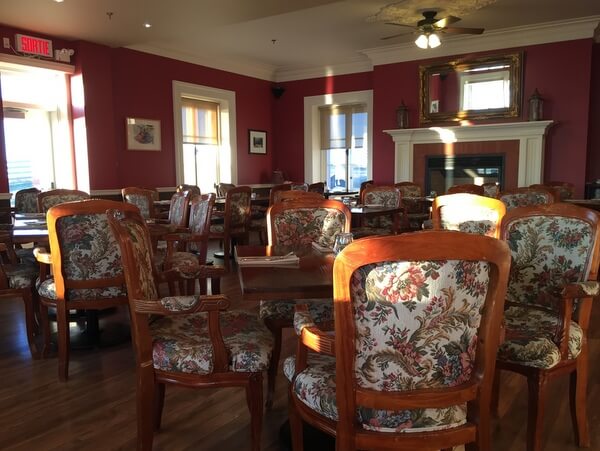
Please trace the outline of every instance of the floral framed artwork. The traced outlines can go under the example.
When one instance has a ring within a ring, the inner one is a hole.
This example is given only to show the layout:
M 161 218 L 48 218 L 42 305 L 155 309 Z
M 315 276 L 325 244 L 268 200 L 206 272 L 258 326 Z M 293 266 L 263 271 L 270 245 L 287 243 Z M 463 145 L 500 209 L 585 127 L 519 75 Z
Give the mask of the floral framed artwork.
M 136 118 L 126 118 L 127 142 L 127 150 L 136 150 L 159 151 L 161 150 L 161 125 L 159 120 L 152 120 Z
M 267 140 L 266 142 L 267 135 L 267 131 L 253 130 L 249 130 L 249 154 L 267 154 Z

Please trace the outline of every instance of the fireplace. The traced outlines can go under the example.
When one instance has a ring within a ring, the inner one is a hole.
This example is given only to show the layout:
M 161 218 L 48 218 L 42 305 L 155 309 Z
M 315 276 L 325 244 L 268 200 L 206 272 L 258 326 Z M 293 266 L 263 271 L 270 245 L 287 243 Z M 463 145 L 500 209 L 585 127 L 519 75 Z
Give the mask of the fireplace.
M 445 193 L 452 185 L 469 184 L 498 183 L 502 188 L 504 185 L 504 170 L 505 156 L 502 154 L 496 155 L 487 154 L 483 155 L 431 155 L 426 157 L 425 181 L 424 186 L 426 194 L 433 191 L 439 194 Z

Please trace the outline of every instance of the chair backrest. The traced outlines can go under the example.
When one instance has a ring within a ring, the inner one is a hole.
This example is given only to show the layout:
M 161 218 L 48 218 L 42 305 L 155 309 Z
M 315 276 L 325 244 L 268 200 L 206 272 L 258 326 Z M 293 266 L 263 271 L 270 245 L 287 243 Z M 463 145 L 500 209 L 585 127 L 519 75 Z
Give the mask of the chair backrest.
M 500 223 L 506 212 L 506 207 L 500 200 L 478 195 L 463 193 L 455 194 L 437 196 L 434 200 L 432 206 L 432 221 L 434 230 L 452 230 L 490 236 L 498 239 L 500 232 Z
M 402 204 L 402 195 L 400 189 L 394 186 L 378 185 L 367 185 L 362 191 L 360 197 L 360 203 L 364 205 L 381 205 L 387 207 L 400 207 Z M 388 228 L 392 226 L 392 219 L 388 216 L 380 216 L 372 218 L 365 218 L 363 221 L 363 225 L 367 227 L 375 227 Z
M 557 302 L 562 298 L 562 289 L 566 283 L 596 280 L 598 268 L 600 239 L 600 218 L 594 211 L 564 203 L 555 203 L 514 209 L 508 212 L 503 220 L 501 228 L 501 238 L 508 242 L 512 255 L 512 263 L 507 296 L 507 300 L 513 303 L 533 305 L 558 310 Z
M 283 184 L 285 180 L 285 178 L 282 170 L 274 170 L 272 174 L 272 176 L 271 183 L 276 184 Z
M 320 194 L 323 195 L 325 191 L 325 183 L 323 182 L 315 182 L 317 183 L 312 183 L 308 185 L 308 192 L 315 192 Z
M 554 189 L 558 194 L 560 202 L 565 200 L 573 198 L 575 189 L 575 185 L 569 182 L 554 181 L 551 181 L 544 184 Z
M 141 213 L 144 218 L 154 218 L 155 216 L 154 201 L 158 200 L 158 192 L 155 190 L 136 187 L 126 187 L 121 190 L 123 201 L 134 205 L 138 207 Z
M 497 198 L 500 192 L 500 187 L 499 183 L 495 182 L 487 182 L 482 185 L 484 192 L 484 196 L 493 198 Z
M 248 186 L 238 186 L 229 190 L 226 195 L 224 229 L 228 231 L 247 231 L 251 217 L 251 188 Z
M 200 262 L 205 263 L 206 257 L 212 213 L 216 197 L 215 193 L 209 193 L 204 195 L 197 195 L 193 196 L 190 202 L 189 227 L 191 233 L 197 238 L 204 237 L 203 241 L 193 241 L 189 243 L 189 249 L 198 253 L 201 257 Z
M 216 190 L 217 197 L 226 197 L 227 192 L 231 189 L 235 188 L 235 185 L 230 183 L 220 183 L 215 186 Z
M 291 190 L 300 191 L 304 191 L 304 192 L 308 191 L 308 189 L 309 185 L 307 183 L 299 182 L 290 182 L 291 188 Z
M 20 190 L 15 193 L 15 213 L 38 213 L 38 205 L 37 198 L 39 193 L 41 193 L 41 190 L 34 188 L 30 188 L 26 189 Z
M 298 191 L 290 190 L 288 191 L 282 191 L 277 193 L 275 197 L 276 202 L 286 202 L 292 200 L 305 199 L 309 198 L 318 199 L 324 199 L 323 195 L 316 192 L 304 191 Z
M 360 239 L 350 244 L 336 258 L 334 264 L 334 309 L 335 319 L 336 393 L 338 419 L 336 439 L 363 449 L 393 449 L 394 440 L 400 438 L 393 432 L 410 431 L 402 435 L 406 441 L 414 433 L 425 432 L 423 449 L 452 448 L 442 443 L 464 443 L 465 429 L 469 431 L 467 437 L 475 438 L 479 426 L 489 437 L 490 417 L 490 399 L 511 255 L 505 242 L 489 237 L 442 231 Z M 434 440 L 435 447 L 426 440 Z
M 347 207 L 339 201 L 316 198 L 312 195 L 307 194 L 304 198 L 277 203 L 271 206 L 267 213 L 268 240 L 270 245 L 310 245 L 313 241 L 327 247 L 333 247 L 335 236 L 339 233 L 350 231 L 351 215 Z
M 412 182 L 400 182 L 393 185 L 400 190 L 403 199 L 413 197 L 422 197 L 423 195 L 421 186 L 419 184 Z
M 537 188 L 520 188 L 511 191 L 501 192 L 498 197 L 506 206 L 507 212 L 518 207 L 538 205 L 549 204 L 555 202 L 554 195 L 549 190 L 539 187 Z
M 175 225 L 179 227 L 188 227 L 189 205 L 191 194 L 189 191 L 181 191 L 173 194 L 171 200 L 168 219 L 170 224 Z
M 188 191 L 193 195 L 201 195 L 201 191 L 199 187 L 197 185 L 181 184 L 177 186 L 176 191 L 177 192 L 184 191 Z
M 458 185 L 455 185 L 449 188 L 446 193 L 447 194 L 465 193 L 474 194 L 482 196 L 484 195 L 484 190 L 483 186 L 472 184 L 462 184 Z
M 38 211 L 45 213 L 52 207 L 61 203 L 85 200 L 90 198 L 89 194 L 85 192 L 77 190 L 58 189 L 48 191 L 39 193 L 37 198 L 38 206 Z
M 48 233 L 52 260 L 52 269 L 58 298 L 72 300 L 77 299 L 94 301 L 103 298 L 111 298 L 125 295 L 123 288 L 124 283 L 120 253 L 117 243 L 109 227 L 106 213 L 106 209 L 116 209 L 124 211 L 138 212 L 137 207 L 127 203 L 105 200 L 86 200 L 59 204 L 50 208 L 47 214 Z
M 290 191 L 291 189 L 291 185 L 289 184 L 277 184 L 279 185 L 274 185 L 270 190 L 269 201 L 269 205 L 272 205 L 277 202 L 280 202 L 280 197 L 281 193 Z
M 374 181 L 371 179 L 372 180 L 367 180 L 363 182 L 360 184 L 359 193 L 359 198 L 362 198 L 362 194 L 365 188 L 371 185 L 374 185 Z

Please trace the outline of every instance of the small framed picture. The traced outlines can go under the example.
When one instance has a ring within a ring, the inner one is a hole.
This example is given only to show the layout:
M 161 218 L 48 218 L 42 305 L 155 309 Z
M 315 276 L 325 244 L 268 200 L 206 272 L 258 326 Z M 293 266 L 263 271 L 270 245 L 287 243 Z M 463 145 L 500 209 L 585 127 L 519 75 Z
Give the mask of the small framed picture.
M 136 118 L 126 118 L 127 136 L 127 150 L 136 150 L 161 151 L 161 128 L 159 120 L 152 120 Z
M 267 132 L 258 130 L 249 130 L 249 154 L 267 154 Z
M 432 100 L 430 106 L 430 113 L 438 113 L 439 111 L 439 100 Z

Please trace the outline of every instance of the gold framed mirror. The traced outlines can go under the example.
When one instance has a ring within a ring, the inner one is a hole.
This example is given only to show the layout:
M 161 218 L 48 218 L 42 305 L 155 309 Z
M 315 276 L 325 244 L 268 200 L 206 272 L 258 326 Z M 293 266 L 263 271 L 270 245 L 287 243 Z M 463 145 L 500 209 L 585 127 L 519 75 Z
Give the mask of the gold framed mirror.
M 488 56 L 482 58 L 457 60 L 442 64 L 420 65 L 420 122 L 425 123 L 430 122 L 459 121 L 469 119 L 507 118 L 519 116 L 521 104 L 522 53 Z

